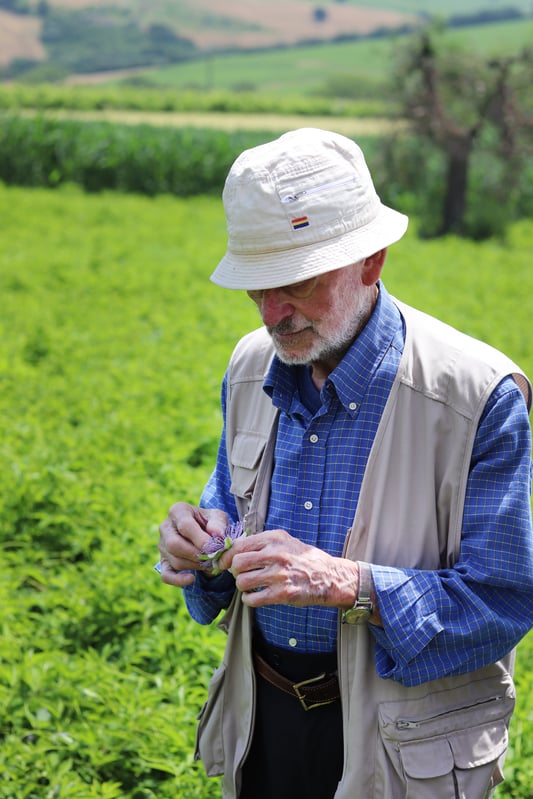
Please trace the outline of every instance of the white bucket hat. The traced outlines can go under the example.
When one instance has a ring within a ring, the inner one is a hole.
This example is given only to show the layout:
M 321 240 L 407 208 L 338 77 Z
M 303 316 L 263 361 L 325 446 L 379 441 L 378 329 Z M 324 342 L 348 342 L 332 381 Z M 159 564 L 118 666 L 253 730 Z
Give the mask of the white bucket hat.
M 244 151 L 235 161 L 227 177 L 222 197 L 226 215 L 228 235 L 227 251 L 210 278 L 213 282 L 225 288 L 250 290 L 274 288 L 291 284 L 352 264 L 398 241 L 406 231 L 408 220 L 406 216 L 382 204 L 377 194 L 361 149 L 351 140 L 337 133 L 311 128 L 304 128 L 286 133 L 276 140 Z

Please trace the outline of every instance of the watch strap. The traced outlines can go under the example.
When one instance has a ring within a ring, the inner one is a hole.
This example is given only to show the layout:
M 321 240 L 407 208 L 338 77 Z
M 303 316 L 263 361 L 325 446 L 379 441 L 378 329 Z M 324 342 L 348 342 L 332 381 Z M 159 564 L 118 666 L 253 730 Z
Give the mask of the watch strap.
M 359 573 L 358 590 L 355 602 L 351 608 L 347 609 L 342 612 L 342 623 L 361 625 L 368 622 L 373 612 L 372 595 L 372 576 L 370 564 L 363 562 L 357 562 Z
M 356 604 L 360 604 L 371 605 L 372 585 L 372 574 L 370 565 L 365 562 L 358 561 L 357 563 L 359 571 L 359 586 Z

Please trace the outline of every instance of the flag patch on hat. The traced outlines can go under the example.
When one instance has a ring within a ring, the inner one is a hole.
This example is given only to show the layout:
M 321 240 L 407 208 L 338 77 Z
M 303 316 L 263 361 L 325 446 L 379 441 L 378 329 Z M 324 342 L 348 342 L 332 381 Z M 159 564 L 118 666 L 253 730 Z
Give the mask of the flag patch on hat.
M 290 220 L 294 230 L 297 230 L 309 226 L 309 220 L 307 216 L 304 216 Z

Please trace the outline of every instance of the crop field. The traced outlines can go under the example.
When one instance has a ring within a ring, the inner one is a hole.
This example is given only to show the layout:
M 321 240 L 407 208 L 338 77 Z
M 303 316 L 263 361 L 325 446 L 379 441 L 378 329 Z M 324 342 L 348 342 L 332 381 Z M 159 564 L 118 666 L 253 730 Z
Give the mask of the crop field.
M 199 627 L 188 618 L 180 592 L 162 584 L 153 568 L 157 554 L 158 526 L 175 500 L 196 501 L 213 464 L 220 430 L 219 385 L 235 339 L 260 322 L 244 293 L 220 290 L 207 279 L 226 247 L 221 202 L 215 197 L 145 197 L 112 193 L 86 195 L 72 185 L 55 190 L 0 187 L 0 294 L 2 298 L 0 366 L 0 540 L 3 567 L 0 574 L 0 799 L 215 799 L 220 796 L 218 780 L 209 780 L 192 758 L 196 720 L 211 672 L 218 663 L 225 640 L 215 626 Z M 391 249 L 383 279 L 394 294 L 503 349 L 532 376 L 531 317 L 533 222 L 515 223 L 506 241 L 418 240 L 415 220 L 404 241 Z M 499 799 L 531 799 L 533 780 L 533 638 L 531 634 L 519 646 L 517 673 L 519 704 L 512 724 L 506 786 L 498 792 Z

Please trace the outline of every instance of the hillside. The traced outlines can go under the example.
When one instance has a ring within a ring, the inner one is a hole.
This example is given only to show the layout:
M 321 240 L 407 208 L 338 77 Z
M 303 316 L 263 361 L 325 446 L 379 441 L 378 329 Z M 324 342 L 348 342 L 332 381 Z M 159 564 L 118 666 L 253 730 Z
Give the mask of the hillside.
M 131 69 L 179 63 L 212 53 L 258 50 L 371 36 L 381 37 L 398 30 L 412 29 L 433 15 L 442 18 L 478 15 L 492 18 L 501 14 L 530 15 L 532 10 L 529 0 L 515 0 L 511 9 L 506 1 L 472 0 L 431 0 L 427 2 L 392 0 L 364 5 L 350 0 L 326 0 L 318 5 L 316 0 L 214 0 L 155 0 L 149 3 L 138 0 L 0 0 L 0 67 L 4 67 L 4 77 L 16 77 L 38 63 L 56 69 L 56 79 L 77 73 Z
M 191 43 L 191 51 L 252 49 L 294 44 L 303 41 L 326 41 L 342 35 L 368 35 L 379 29 L 396 29 L 406 25 L 415 25 L 420 21 L 417 15 L 400 11 L 381 10 L 367 6 L 336 2 L 324 3 L 320 8 L 310 0 L 270 0 L 247 0 L 246 4 L 238 0 L 179 0 L 171 6 L 156 2 L 149 4 L 117 2 L 109 3 L 104 0 L 51 0 L 46 6 L 29 4 L 30 14 L 22 14 L 0 9 L 0 64 L 7 65 L 16 58 L 41 61 L 53 55 L 61 25 L 65 27 L 65 11 L 70 13 L 72 24 L 78 23 L 116 31 L 118 27 L 134 26 L 146 31 L 155 26 L 164 26 L 175 35 Z M 0 3 L 0 7 L 13 6 L 14 2 Z

